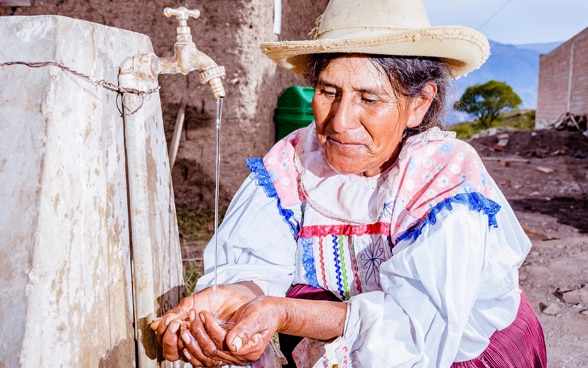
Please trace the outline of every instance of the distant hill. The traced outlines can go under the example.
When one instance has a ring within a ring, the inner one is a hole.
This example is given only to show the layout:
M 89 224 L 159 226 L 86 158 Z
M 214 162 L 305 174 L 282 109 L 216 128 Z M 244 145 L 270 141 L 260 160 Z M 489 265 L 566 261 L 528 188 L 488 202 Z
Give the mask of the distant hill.
M 549 43 L 516 45 L 502 44 L 490 40 L 491 54 L 488 60 L 481 68 L 457 80 L 456 85 L 456 100 L 460 97 L 467 87 L 476 84 L 484 83 L 490 80 L 495 80 L 508 83 L 524 102 L 520 107 L 522 109 L 536 109 L 538 84 L 539 66 L 539 58 L 540 54 L 548 53 L 562 43 Z M 449 119 L 449 123 L 468 120 L 467 115 L 462 113 L 454 113 Z
M 540 54 L 546 54 L 550 52 L 560 45 L 561 45 L 562 42 L 553 42 L 549 43 L 531 44 L 526 44 L 516 45 L 514 46 L 520 49 L 525 49 L 538 52 Z

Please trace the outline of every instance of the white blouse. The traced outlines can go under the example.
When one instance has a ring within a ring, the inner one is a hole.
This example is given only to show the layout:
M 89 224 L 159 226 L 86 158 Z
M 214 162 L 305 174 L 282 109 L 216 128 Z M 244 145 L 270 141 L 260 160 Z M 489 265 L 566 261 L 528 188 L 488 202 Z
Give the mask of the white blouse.
M 221 284 L 252 280 L 268 295 L 283 296 L 292 284 L 301 283 L 330 290 L 348 305 L 344 334 L 353 367 L 449 367 L 453 362 L 474 359 L 486 348 L 493 333 L 510 325 L 515 318 L 520 300 L 518 269 L 529 251 L 531 244 L 506 200 L 483 166 L 472 147 L 435 128 L 407 139 L 396 163 L 384 173 L 370 178 L 338 174 L 325 162 L 311 126 L 293 133 L 276 144 L 262 160 L 248 162 L 252 172 L 237 192 L 216 235 L 205 249 L 205 275 L 198 280 L 197 291 L 211 285 L 215 279 Z M 216 247 L 219 266 L 214 267 Z

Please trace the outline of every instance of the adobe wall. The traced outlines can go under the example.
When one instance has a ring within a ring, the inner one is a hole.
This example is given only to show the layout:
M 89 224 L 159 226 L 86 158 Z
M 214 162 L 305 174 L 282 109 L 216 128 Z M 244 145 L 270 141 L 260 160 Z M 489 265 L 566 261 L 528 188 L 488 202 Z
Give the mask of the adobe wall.
M 536 128 L 543 128 L 554 122 L 563 114 L 567 112 L 578 115 L 588 113 L 588 28 L 581 32 L 551 52 L 540 56 L 540 63 L 537 106 L 536 115 Z
M 225 86 L 227 95 L 223 103 L 223 114 L 221 130 L 221 204 L 226 204 L 249 172 L 245 165 L 247 158 L 262 156 L 273 145 L 275 135 L 273 115 L 279 96 L 287 86 L 304 84 L 304 79 L 294 74 L 277 68 L 259 49 L 259 43 L 266 41 L 308 39 L 308 33 L 328 1 L 301 0 L 294 2 L 283 1 L 282 27 L 280 36 L 273 33 L 273 0 L 236 1 L 240 5 L 227 14 L 231 21 L 225 32 L 216 32 L 215 39 L 207 39 L 205 35 L 200 43 L 206 46 L 215 59 L 226 68 Z M 186 116 L 188 130 L 184 136 L 178 154 L 178 160 L 173 171 L 173 178 L 177 205 L 181 208 L 194 208 L 209 207 L 213 204 L 215 148 L 214 110 L 215 102 L 205 85 L 190 93 L 193 99 Z M 171 88 L 166 88 L 166 79 L 162 79 L 162 99 L 170 101 L 170 116 L 165 121 L 173 121 L 174 107 L 180 104 L 178 93 Z M 225 24 L 216 20 L 219 16 L 214 7 L 217 1 L 207 1 L 204 6 L 203 17 L 214 14 L 215 23 Z M 212 24 L 199 31 L 209 33 L 217 26 Z M 189 85 L 199 84 L 192 76 Z
M 223 104 L 221 131 L 221 204 L 225 206 L 249 171 L 245 167 L 247 157 L 260 157 L 274 142 L 273 110 L 282 91 L 288 86 L 303 84 L 302 78 L 279 69 L 260 52 L 258 44 L 265 41 L 308 39 L 308 33 L 329 0 L 312 0 L 282 1 L 282 33 L 278 36 L 273 33 L 274 0 L 189 0 L 175 5 L 163 0 L 144 1 L 140 0 L 114 1 L 88 0 L 36 0 L 30 7 L 0 8 L 0 16 L 56 14 L 129 30 L 149 35 L 157 56 L 172 56 L 176 33 L 177 19 L 163 16 L 165 6 L 185 7 L 200 10 L 200 18 L 187 20 L 196 46 L 226 69 L 226 77 L 223 81 L 226 93 Z M 171 140 L 182 97 L 187 100 L 185 124 L 172 174 L 177 208 L 212 208 L 214 200 L 215 156 L 215 127 L 216 103 L 209 86 L 201 83 L 197 71 L 184 75 L 159 75 L 162 108 L 167 140 Z

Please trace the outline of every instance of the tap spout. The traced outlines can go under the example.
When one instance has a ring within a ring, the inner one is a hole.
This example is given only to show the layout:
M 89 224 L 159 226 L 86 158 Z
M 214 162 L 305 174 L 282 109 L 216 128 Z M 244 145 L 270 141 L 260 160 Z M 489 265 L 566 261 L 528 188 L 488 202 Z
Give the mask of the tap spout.
M 201 13 L 197 10 L 189 10 L 183 7 L 177 9 L 165 8 L 163 13 L 167 16 L 177 16 L 179 23 L 177 30 L 176 42 L 174 45 L 174 55 L 171 57 L 156 57 L 152 58 L 152 71 L 154 75 L 165 74 L 173 74 L 180 73 L 184 75 L 196 70 L 200 71 L 200 76 L 202 83 L 209 83 L 216 98 L 221 98 L 225 96 L 225 92 L 221 80 L 225 75 L 225 70 L 223 66 L 219 66 L 207 55 L 198 49 L 192 39 L 190 27 L 186 26 L 188 17 L 197 18 Z

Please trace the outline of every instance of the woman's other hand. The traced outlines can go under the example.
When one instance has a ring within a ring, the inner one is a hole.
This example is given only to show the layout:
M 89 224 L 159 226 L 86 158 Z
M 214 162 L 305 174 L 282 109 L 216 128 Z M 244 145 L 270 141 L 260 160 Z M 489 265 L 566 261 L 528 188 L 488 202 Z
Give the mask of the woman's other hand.
M 210 359 L 214 357 L 214 353 L 209 357 L 198 354 L 198 349 L 191 349 L 185 345 L 184 339 L 194 343 L 192 336 L 187 336 L 185 332 L 189 332 L 189 324 L 201 324 L 200 313 L 206 311 L 221 320 L 230 320 L 233 314 L 240 308 L 263 293 L 259 287 L 252 282 L 241 282 L 239 283 L 208 288 L 182 299 L 178 306 L 165 313 L 162 317 L 153 321 L 150 327 L 156 332 L 158 340 L 162 345 L 164 357 L 170 361 L 176 361 L 180 359 L 188 361 L 196 357 L 207 363 L 202 365 L 210 366 L 218 365 L 218 359 L 214 365 Z M 205 329 L 198 329 L 199 334 L 197 342 L 203 346 L 215 345 L 215 341 L 209 336 Z
M 227 364 L 244 365 L 257 361 L 262 355 L 277 331 L 284 325 L 286 318 L 285 298 L 279 298 L 260 296 L 239 309 L 228 322 L 219 324 L 219 320 L 209 312 L 202 312 L 199 321 L 191 322 L 191 331 L 196 340 L 199 340 L 197 345 L 203 348 L 205 355 L 209 357 L 213 356 Z M 215 344 L 206 344 L 205 340 L 199 341 L 200 336 L 209 336 Z M 201 332 L 200 328 L 204 328 L 205 333 Z
M 347 312 L 347 304 L 333 301 L 317 300 L 309 300 L 264 296 L 260 296 L 237 311 L 229 322 L 235 323 L 227 331 L 224 339 L 226 348 L 231 355 L 236 358 L 244 358 L 248 362 L 253 362 L 259 359 L 274 336 L 276 332 L 324 341 L 330 341 L 343 335 L 344 324 Z M 212 331 L 216 328 L 213 316 L 203 313 L 206 328 L 211 336 L 215 335 Z

